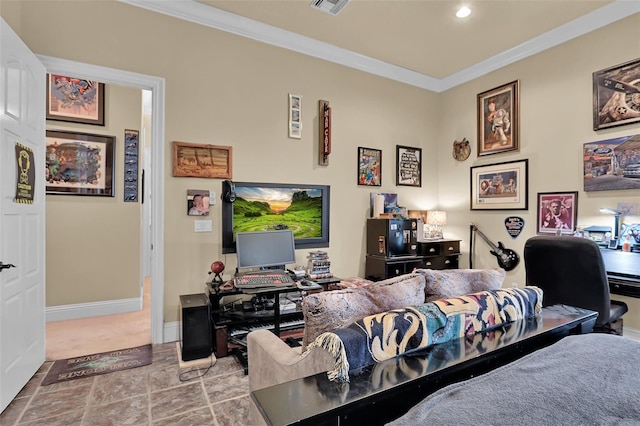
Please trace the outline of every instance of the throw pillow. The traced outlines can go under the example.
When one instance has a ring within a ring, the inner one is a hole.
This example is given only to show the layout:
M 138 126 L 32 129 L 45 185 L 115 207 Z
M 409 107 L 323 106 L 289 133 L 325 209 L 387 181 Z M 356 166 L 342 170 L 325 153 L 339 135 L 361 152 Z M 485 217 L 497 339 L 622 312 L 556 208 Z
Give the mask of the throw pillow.
M 325 332 L 344 327 L 364 317 L 393 309 L 397 309 L 424 303 L 424 292 L 425 282 L 423 276 L 416 274 L 407 274 L 359 287 L 309 294 L 303 300 L 301 305 L 305 322 L 302 346 L 302 350 L 319 335 Z
M 414 272 L 423 276 L 426 282 L 425 291 L 425 301 L 428 302 L 440 299 L 465 295 L 471 293 L 489 290 L 496 290 L 501 288 L 506 274 L 505 270 L 500 268 L 494 269 L 450 269 L 446 270 L 416 269 Z

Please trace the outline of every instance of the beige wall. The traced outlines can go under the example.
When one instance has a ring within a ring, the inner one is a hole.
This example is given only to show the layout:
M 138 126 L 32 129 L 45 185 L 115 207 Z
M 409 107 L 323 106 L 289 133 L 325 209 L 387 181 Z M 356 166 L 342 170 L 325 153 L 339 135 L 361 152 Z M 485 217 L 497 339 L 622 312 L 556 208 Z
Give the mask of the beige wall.
M 123 201 L 124 183 L 124 129 L 141 130 L 142 99 L 141 90 L 111 85 L 105 87 L 105 126 L 99 126 L 48 120 L 47 130 L 63 130 L 111 136 L 116 136 L 114 164 L 116 170 L 113 179 L 115 197 L 103 197 L 67 195 L 47 195 L 46 211 L 46 306 L 53 306 L 123 299 L 139 297 L 141 293 L 141 204 Z
M 371 191 L 398 192 L 401 204 L 412 209 L 446 208 L 450 215 L 444 236 L 463 240 L 462 266 L 468 266 L 468 225 L 473 220 L 495 241 L 500 240 L 521 254 L 524 241 L 535 233 L 536 192 L 579 190 L 579 225 L 609 225 L 612 219 L 598 214 L 599 206 L 614 206 L 617 201 L 640 202 L 637 191 L 586 193 L 581 190 L 581 145 L 586 142 L 637 133 L 640 126 L 630 125 L 597 133 L 592 131 L 591 72 L 637 57 L 639 15 L 630 18 L 440 94 L 418 89 L 239 37 L 114 2 L 70 3 L 24 2 L 18 25 L 20 35 L 35 53 L 158 76 L 166 78 L 165 283 L 165 322 L 177 320 L 178 295 L 202 291 L 210 261 L 222 258 L 229 272 L 235 265 L 235 255 L 221 255 L 219 198 L 212 210 L 214 233 L 193 233 L 193 219 L 184 214 L 186 189 L 209 189 L 220 193 L 221 181 L 171 177 L 171 141 L 233 145 L 234 180 L 331 185 L 331 245 L 328 249 L 334 273 L 341 276 L 364 275 L 364 226 Z M 461 164 L 451 158 L 452 141 L 466 137 L 476 144 L 476 94 L 518 78 L 521 82 L 521 152 L 476 159 L 474 147 L 471 158 Z M 524 158 L 530 161 L 529 211 L 469 212 L 469 166 Z M 395 187 L 395 144 L 423 147 L 423 188 Z M 356 153 L 358 145 L 383 149 L 383 187 L 377 188 L 356 186 Z M 328 168 L 317 166 L 317 99 L 330 100 L 333 111 L 333 150 Z M 303 140 L 287 139 L 287 93 L 302 95 Z M 522 235 L 514 240 L 507 236 L 502 220 L 512 214 L 521 215 L 527 223 Z M 478 241 L 473 266 L 493 267 L 497 264 L 482 241 Z M 627 299 L 632 308 L 625 325 L 640 329 L 640 302 Z M 524 263 L 507 276 L 507 283 L 524 283 Z M 297 251 L 298 263 L 303 263 L 307 252 Z M 75 22 L 68 26 L 51 26 L 51 22 Z M 75 39 L 74 45 L 50 41 Z M 85 16 L 98 16 L 99 20 L 87 20 Z
M 640 124 L 633 124 L 597 132 L 593 131 L 592 72 L 637 58 L 640 52 L 640 13 L 629 18 L 556 47 L 448 91 L 442 94 L 442 123 L 439 128 L 440 160 L 443 165 L 438 181 L 441 205 L 450 212 L 451 224 L 446 227 L 445 234 L 453 233 L 466 239 L 462 249 L 468 252 L 468 230 L 470 222 L 475 222 L 494 242 L 501 241 L 522 256 L 525 241 L 536 234 L 536 205 L 538 192 L 578 191 L 578 226 L 587 227 L 592 225 L 613 226 L 613 216 L 598 213 L 601 207 L 616 207 L 617 202 L 631 202 L 640 204 L 640 190 L 584 192 L 582 178 L 582 149 L 584 143 L 640 133 Z M 470 159 L 461 164 L 451 159 L 449 151 L 452 141 L 464 137 L 476 142 L 476 94 L 515 80 L 520 80 L 521 98 L 521 147 L 520 152 L 477 158 L 475 144 Z M 469 211 L 469 167 L 529 158 L 529 209 L 525 211 Z M 485 243 L 478 237 L 475 249 L 474 267 L 496 266 L 496 262 Z M 625 325 L 640 331 L 640 299 L 614 296 L 629 303 L 630 311 L 625 317 Z M 521 216 L 526 223 L 521 235 L 515 240 L 508 235 L 504 226 L 504 219 L 511 215 Z M 525 278 L 524 262 L 522 258 L 519 267 L 507 273 L 506 283 L 524 284 Z M 640 217 L 625 217 L 625 223 L 640 223 Z M 463 264 L 468 265 L 468 256 L 464 256 Z

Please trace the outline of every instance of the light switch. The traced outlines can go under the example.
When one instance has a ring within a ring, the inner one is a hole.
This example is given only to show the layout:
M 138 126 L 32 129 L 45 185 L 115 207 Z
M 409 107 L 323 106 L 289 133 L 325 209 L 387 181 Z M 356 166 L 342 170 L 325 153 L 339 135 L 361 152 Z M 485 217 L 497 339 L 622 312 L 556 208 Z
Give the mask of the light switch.
M 212 221 L 210 220 L 196 220 L 194 223 L 194 231 L 197 232 L 211 232 L 212 230 Z
M 216 195 L 215 191 L 209 191 L 209 205 L 215 205 L 216 203 Z

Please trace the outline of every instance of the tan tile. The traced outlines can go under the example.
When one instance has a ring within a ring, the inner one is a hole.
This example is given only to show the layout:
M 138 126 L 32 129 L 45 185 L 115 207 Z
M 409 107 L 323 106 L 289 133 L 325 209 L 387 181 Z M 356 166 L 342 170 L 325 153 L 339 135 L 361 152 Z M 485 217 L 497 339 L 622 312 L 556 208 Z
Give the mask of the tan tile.
M 0 415 L 0 425 L 10 425 L 14 424 L 21 414 L 24 409 L 27 405 L 31 397 L 21 397 L 19 398 L 15 398 L 5 409 Z
M 17 397 L 29 396 L 34 394 L 40 386 L 40 384 L 46 375 L 45 373 L 36 373 L 27 383 L 21 390 L 18 394 Z
M 249 424 L 249 395 L 246 395 L 239 398 L 231 399 L 218 404 L 212 404 L 214 414 L 219 426 L 244 426 Z
M 43 419 L 33 420 L 25 423 L 21 422 L 18 424 L 21 426 L 77 426 L 81 425 L 82 419 L 84 415 L 84 406 L 80 409 L 71 409 L 63 414 L 61 414 Z
M 249 389 L 248 376 L 245 376 L 243 372 L 233 372 L 229 374 L 209 377 L 204 378 L 203 381 L 204 386 L 211 404 L 215 404 L 231 398 L 235 398 L 249 393 Z
M 149 410 L 149 396 L 145 394 L 106 404 L 94 405 L 91 406 L 83 423 L 92 426 L 108 426 L 139 425 L 148 424 L 149 420 L 148 416 Z
M 168 366 L 162 368 L 152 369 L 149 372 L 149 383 L 151 392 L 155 392 L 161 390 L 186 384 L 180 380 L 180 375 L 181 371 L 176 364 Z
M 217 425 L 209 408 L 200 409 L 185 413 L 178 414 L 178 415 L 156 421 L 151 424 L 154 426 L 192 426 L 196 425 L 200 426 L 211 425 Z
M 32 400 L 28 406 L 22 418 L 22 421 L 31 421 L 59 415 L 70 412 L 72 410 L 84 409 L 87 403 L 91 387 L 90 385 L 86 385 L 69 389 L 65 389 L 52 392 L 42 393 L 38 393 Z
M 201 408 L 207 407 L 208 403 L 201 383 L 198 379 L 196 382 L 180 386 L 151 393 L 151 412 L 152 420 L 158 420 L 181 413 Z
M 55 392 L 63 390 L 79 388 L 86 387 L 90 387 L 94 382 L 97 376 L 81 378 L 54 383 L 50 385 L 43 386 L 39 386 L 37 391 L 39 394 L 44 393 Z
M 149 381 L 148 376 L 148 371 L 141 368 L 135 368 L 127 370 L 120 371 L 99 376 L 96 377 L 95 387 L 92 396 L 91 404 L 104 404 L 132 397 L 138 395 L 148 395 L 149 390 L 148 385 Z

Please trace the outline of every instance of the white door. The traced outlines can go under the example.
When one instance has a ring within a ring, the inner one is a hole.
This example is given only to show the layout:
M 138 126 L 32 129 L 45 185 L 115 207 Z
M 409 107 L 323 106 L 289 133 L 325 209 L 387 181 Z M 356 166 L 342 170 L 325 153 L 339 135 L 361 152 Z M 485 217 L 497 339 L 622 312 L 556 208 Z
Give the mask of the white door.
M 45 180 L 43 175 L 45 171 L 45 68 L 2 18 L 0 18 L 0 258 L 1 266 L 15 265 L 15 267 L 0 269 L 0 412 L 2 412 L 45 361 Z

